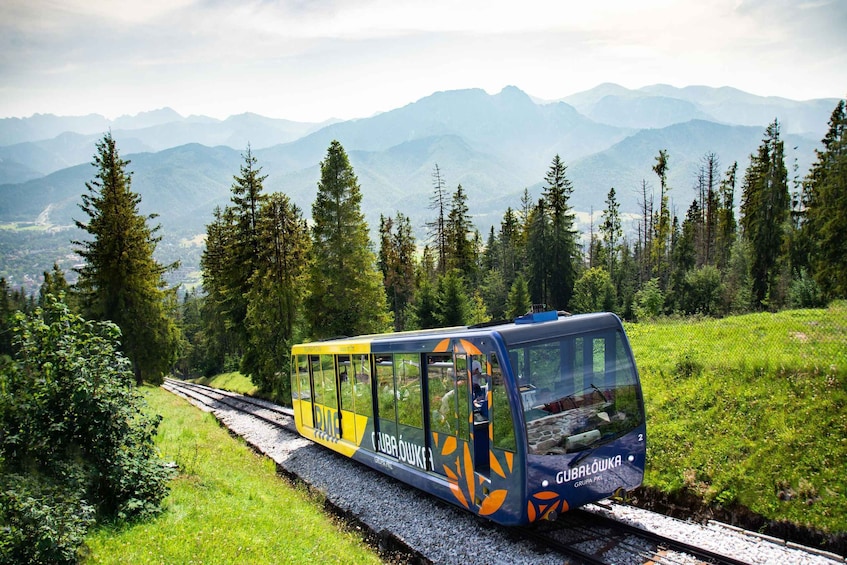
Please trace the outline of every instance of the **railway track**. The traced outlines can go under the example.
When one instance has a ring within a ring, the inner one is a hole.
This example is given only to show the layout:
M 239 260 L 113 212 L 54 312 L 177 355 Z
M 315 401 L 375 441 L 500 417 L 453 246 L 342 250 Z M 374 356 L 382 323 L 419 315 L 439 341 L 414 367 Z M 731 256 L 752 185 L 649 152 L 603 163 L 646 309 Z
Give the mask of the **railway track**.
M 554 522 L 541 523 L 522 529 L 526 535 L 552 549 L 575 558 L 584 563 L 597 564 L 641 564 L 645 563 L 674 565 L 685 564 L 748 565 L 748 561 L 741 560 L 649 531 L 580 509 L 576 509 L 562 515 Z
M 536 523 L 523 528 L 504 528 L 491 524 L 484 525 L 489 531 L 493 529 L 504 538 L 511 538 L 525 542 L 529 540 L 544 554 L 562 556 L 553 562 L 604 564 L 704 564 L 731 565 L 773 562 L 768 559 L 757 560 L 720 553 L 692 543 L 669 537 L 619 521 L 595 511 L 577 509 L 561 515 L 556 521 Z M 170 391 L 181 395 L 210 410 L 242 413 L 277 428 L 296 434 L 292 410 L 269 402 L 197 384 L 168 379 L 163 386 Z M 809 553 L 809 558 L 801 561 L 811 563 L 844 563 L 836 556 Z M 426 556 L 426 547 L 410 548 L 415 562 L 420 562 L 421 555 Z M 609 502 L 601 505 L 611 509 L 616 503 Z M 401 487 L 415 492 L 412 487 Z M 437 559 L 423 562 L 441 562 Z

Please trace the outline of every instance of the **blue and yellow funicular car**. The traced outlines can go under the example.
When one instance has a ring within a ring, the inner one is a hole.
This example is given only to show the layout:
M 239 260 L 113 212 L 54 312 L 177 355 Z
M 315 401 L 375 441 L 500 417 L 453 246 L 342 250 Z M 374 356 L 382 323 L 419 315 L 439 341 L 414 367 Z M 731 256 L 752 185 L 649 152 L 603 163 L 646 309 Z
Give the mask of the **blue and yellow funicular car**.
M 298 432 L 327 447 L 475 513 L 503 524 L 522 524 L 555 517 L 560 512 L 640 486 L 643 477 L 646 448 L 645 418 L 639 379 L 629 344 L 619 318 L 609 313 L 568 316 L 546 311 L 508 323 L 345 338 L 295 345 L 292 351 L 292 396 Z

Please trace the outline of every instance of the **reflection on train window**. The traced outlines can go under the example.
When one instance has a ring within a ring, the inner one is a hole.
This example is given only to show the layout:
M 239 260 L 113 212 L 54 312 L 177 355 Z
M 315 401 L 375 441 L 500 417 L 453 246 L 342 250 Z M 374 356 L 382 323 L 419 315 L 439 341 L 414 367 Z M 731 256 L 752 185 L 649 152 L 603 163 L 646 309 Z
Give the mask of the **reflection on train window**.
M 337 395 L 334 360 L 333 355 L 311 355 L 310 360 L 312 371 L 314 386 L 315 403 L 334 408 L 338 408 L 337 403 Z
M 530 452 L 538 454 L 570 453 L 597 446 L 627 433 L 642 423 L 640 403 L 636 390 L 636 373 L 620 332 L 607 332 L 581 337 L 565 337 L 557 340 L 524 345 L 509 349 L 510 360 L 516 373 L 524 411 Z
M 338 355 L 336 359 L 338 376 L 338 380 L 341 400 L 341 409 L 350 411 L 354 410 L 353 382 L 350 376 L 352 372 L 349 355 Z
M 447 417 L 450 413 L 449 406 L 449 400 L 444 404 L 445 395 L 454 388 L 454 368 L 451 354 L 427 354 L 425 358 L 430 410 L 430 424 L 432 431 L 450 434 L 455 434 L 455 430 L 450 427 L 451 419 Z
M 396 434 L 395 390 L 395 383 L 393 369 L 393 356 L 390 354 L 378 355 L 374 360 L 377 382 L 378 404 L 379 418 L 387 421 L 379 423 L 382 426 L 381 431 L 388 432 L 392 434 Z
M 420 358 L 420 354 L 394 354 L 394 367 L 396 383 L 396 392 L 398 420 L 398 424 L 423 428 L 423 415 Z
M 311 402 L 311 389 L 309 373 L 309 365 L 308 356 L 304 355 L 297 355 L 295 361 L 295 373 L 292 379 L 292 391 L 297 391 L 297 399 L 304 401 L 300 406 L 301 412 L 301 418 L 306 425 L 311 426 L 313 421 L 312 418 L 311 406 L 307 405 L 306 402 Z
M 493 445 L 498 448 L 513 451 L 517 449 L 512 415 L 499 361 L 496 354 L 492 353 L 490 360 L 490 371 L 491 407 L 490 412 L 493 437 Z
M 352 371 L 350 378 L 353 387 L 354 401 L 354 409 L 356 413 L 371 417 L 373 414 L 373 405 L 369 361 L 368 355 L 355 355 L 352 360 Z

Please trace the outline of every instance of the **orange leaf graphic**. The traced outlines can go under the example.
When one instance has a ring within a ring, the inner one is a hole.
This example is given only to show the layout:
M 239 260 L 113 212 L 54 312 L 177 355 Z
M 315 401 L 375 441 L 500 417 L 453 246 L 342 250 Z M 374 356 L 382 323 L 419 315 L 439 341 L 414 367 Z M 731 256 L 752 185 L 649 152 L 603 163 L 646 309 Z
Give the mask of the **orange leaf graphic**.
M 457 442 L 456 437 L 452 436 L 448 436 L 444 442 L 442 449 L 442 455 L 447 456 L 451 454 L 456 450 L 457 446 Z
M 457 499 L 465 508 L 469 508 L 469 506 L 466 498 L 460 487 L 456 484 L 451 482 L 450 484 L 450 488 L 454 495 Z
M 479 514 L 485 516 L 492 514 L 501 508 L 509 491 L 502 489 L 498 489 L 491 492 L 487 498 L 483 502 L 480 508 Z
M 506 479 L 507 477 L 495 453 L 490 451 L 490 462 L 491 470 L 501 477 Z
M 531 497 L 541 500 L 549 500 L 554 499 L 559 497 L 558 493 L 551 491 L 541 491 L 543 492 L 534 493 Z

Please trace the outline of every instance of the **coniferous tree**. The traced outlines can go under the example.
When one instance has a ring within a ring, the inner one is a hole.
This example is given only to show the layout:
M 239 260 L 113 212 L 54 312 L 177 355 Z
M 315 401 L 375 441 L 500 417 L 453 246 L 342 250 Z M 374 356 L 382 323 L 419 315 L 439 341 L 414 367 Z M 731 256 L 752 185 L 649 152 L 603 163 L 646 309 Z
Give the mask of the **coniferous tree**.
M 51 295 L 59 300 L 61 295 L 65 297 L 62 300 L 69 308 L 71 304 L 71 288 L 65 277 L 64 273 L 59 267 L 57 263 L 54 263 L 52 270 L 43 272 L 44 281 L 39 291 L 39 297 L 38 304 L 42 307 L 46 305 L 46 296 Z
M 260 174 L 262 170 L 248 143 L 247 152 L 242 155 L 244 161 L 240 168 L 240 175 L 234 176 L 231 191 L 231 205 L 227 210 L 228 214 L 230 235 L 225 251 L 226 261 L 224 268 L 225 284 L 226 316 L 235 339 L 238 350 L 243 356 L 250 338 L 246 322 L 248 303 L 248 295 L 253 285 L 252 281 L 255 273 L 259 267 L 260 237 L 258 227 L 260 210 L 269 197 L 264 192 L 264 182 L 268 176 Z
M 614 277 L 620 240 L 623 235 L 620 212 L 620 205 L 617 200 L 614 187 L 612 187 L 607 195 L 605 203 L 606 207 L 603 212 L 603 220 L 600 226 L 600 230 L 605 261 L 604 266 L 611 277 Z
M 415 241 L 412 231 L 411 223 L 408 217 L 398 211 L 395 219 L 380 216 L 380 237 L 379 266 L 382 273 L 385 290 L 389 306 L 394 315 L 394 331 L 402 331 L 406 329 L 406 310 L 414 298 L 415 282 Z
M 804 190 L 807 219 L 805 231 L 810 242 L 811 254 L 810 258 L 814 279 L 828 298 L 847 298 L 847 211 L 847 111 L 844 100 L 840 100 L 830 118 L 828 132 L 822 141 L 823 149 L 816 151 L 817 158 L 806 180 Z
M 447 247 L 446 260 L 449 269 L 457 269 L 468 282 L 474 282 L 476 278 L 475 246 L 473 240 L 469 239 L 469 235 L 473 234 L 475 230 L 470 218 L 466 195 L 460 183 L 453 194 L 445 226 Z
M 472 304 L 471 299 L 466 290 L 466 285 L 461 272 L 456 269 L 452 269 L 445 275 L 440 277 L 435 299 L 435 317 L 439 326 L 446 327 L 452 326 L 465 325 L 470 322 L 472 314 Z
M 531 212 L 528 219 L 526 241 L 526 282 L 532 302 L 536 304 L 546 304 L 548 300 L 548 283 L 550 271 L 549 267 L 548 254 L 550 247 L 550 229 L 545 200 L 541 198 Z
M 650 252 L 651 261 L 659 280 L 660 288 L 666 288 L 669 269 L 669 259 L 671 232 L 671 216 L 669 204 L 667 181 L 668 164 L 669 160 L 667 150 L 661 149 L 657 158 L 653 170 L 660 179 L 660 208 L 653 223 L 654 230 Z
M 773 306 L 777 297 L 775 296 L 780 254 L 782 250 L 786 223 L 788 219 L 790 200 L 784 154 L 783 143 L 780 139 L 779 125 L 776 120 L 768 126 L 765 136 L 756 155 L 751 155 L 750 164 L 746 172 L 742 189 L 741 224 L 745 237 L 752 245 L 753 257 L 751 273 L 753 284 L 753 300 L 760 308 L 766 305 Z
M 720 185 L 720 204 L 717 217 L 715 253 L 716 251 L 716 264 L 721 271 L 727 266 L 731 249 L 736 237 L 737 223 L 735 218 L 734 203 L 734 197 L 737 180 L 737 162 L 733 162 L 727 171 Z
M 176 265 L 162 266 L 152 257 L 160 237 L 154 236 L 159 227 L 150 228 L 147 222 L 156 216 L 142 216 L 138 210 L 142 197 L 131 190 L 131 173 L 125 172 L 129 161 L 121 159 L 111 132 L 97 143 L 97 153 L 92 164 L 97 168 L 95 179 L 86 184 L 88 194 L 83 194 L 81 208 L 89 218 L 87 223 L 76 221 L 77 226 L 92 237 L 87 240 L 74 242 L 85 264 L 77 269 L 79 276 L 77 286 L 83 311 L 88 319 L 114 322 L 122 331 L 122 350 L 131 361 L 137 384 L 141 384 L 144 379 L 158 383 L 175 361 L 180 334 L 174 321 L 175 292 L 166 288 L 164 274 Z
M 548 256 L 549 262 L 548 282 L 549 306 L 555 309 L 566 309 L 571 298 L 576 277 L 577 249 L 577 233 L 574 227 L 575 218 L 569 202 L 574 187 L 566 175 L 566 167 L 558 155 L 556 155 L 545 177 L 546 185 L 544 191 L 550 231 Z
M 414 325 L 419 329 L 429 329 L 439 327 L 439 321 L 436 313 L 438 308 L 436 301 L 436 290 L 431 280 L 427 277 L 422 277 L 416 293 L 415 303 L 413 307 L 414 319 Z
M 651 261 L 650 252 L 653 244 L 654 222 L 654 216 L 653 211 L 654 207 L 652 190 L 648 190 L 648 186 L 647 181 L 642 179 L 640 190 L 641 194 L 641 200 L 639 203 L 641 214 L 641 221 L 637 226 L 637 239 L 634 248 L 634 258 L 637 264 L 639 272 L 638 282 L 640 286 L 652 278 L 653 269 Z
M 247 297 L 248 305 L 245 321 L 248 339 L 241 365 L 242 369 L 261 390 L 274 393 L 278 399 L 287 402 L 290 397 L 290 380 L 288 373 L 290 351 L 295 335 L 305 287 L 310 243 L 308 229 L 300 209 L 283 193 L 272 193 L 262 205 L 258 217 L 259 253 Z
M 500 256 L 499 265 L 502 272 L 505 286 L 509 288 L 524 264 L 524 233 L 518 216 L 510 206 L 506 211 L 501 222 L 498 238 Z
M 230 294 L 227 276 L 231 263 L 228 255 L 234 232 L 230 213 L 217 206 L 213 212 L 213 221 L 206 226 L 206 244 L 201 257 L 201 266 L 203 286 L 205 297 L 201 306 L 201 316 L 204 334 L 205 352 L 205 360 L 203 374 L 208 375 L 237 368 L 232 366 L 227 367 L 227 359 L 240 358 L 241 352 L 237 345 L 236 331 L 228 313 L 231 309 L 229 304 Z
M 444 275 L 448 267 L 448 258 L 446 222 L 448 206 L 445 182 L 439 167 L 436 163 L 432 174 L 433 184 L 433 194 L 430 200 L 430 208 L 436 212 L 436 219 L 426 224 L 430 234 L 430 240 L 434 245 L 437 258 L 437 262 L 436 267 L 440 275 Z
M 718 186 L 719 162 L 716 153 L 707 153 L 702 159 L 698 180 L 700 219 L 696 232 L 697 266 L 715 263 L 715 249 L 719 200 Z
M 326 157 L 321 163 L 321 175 L 316 199 L 312 207 L 312 245 L 313 258 L 310 269 L 310 293 L 305 304 L 312 338 L 323 338 L 340 335 L 353 335 L 386 331 L 390 322 L 381 273 L 377 268 L 375 255 L 370 248 L 368 227 L 361 209 L 361 192 L 348 156 L 339 142 L 334 140 L 329 146 Z
M 526 281 L 523 276 L 519 274 L 516 278 L 511 287 L 508 296 L 505 314 L 508 319 L 513 319 L 523 315 L 530 311 L 532 307 L 532 302 L 529 289 Z

